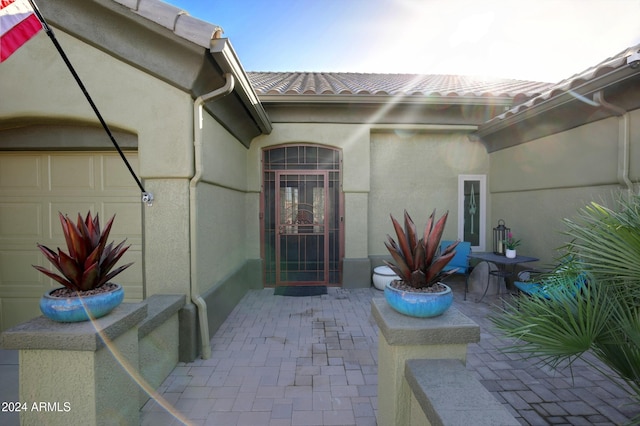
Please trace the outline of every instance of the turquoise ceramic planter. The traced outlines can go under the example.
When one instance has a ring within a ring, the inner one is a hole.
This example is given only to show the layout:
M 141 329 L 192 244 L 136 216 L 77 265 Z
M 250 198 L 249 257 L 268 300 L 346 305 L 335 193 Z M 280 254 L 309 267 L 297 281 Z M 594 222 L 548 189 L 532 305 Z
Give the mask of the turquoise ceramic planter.
M 123 301 L 124 297 L 124 289 L 118 284 L 116 289 L 109 292 L 81 297 L 53 297 L 49 294 L 58 289 L 54 289 L 44 294 L 40 301 L 40 308 L 43 314 L 50 319 L 59 322 L 74 322 L 89 321 L 88 311 L 93 318 L 99 318 L 106 315 Z
M 443 314 L 453 303 L 453 294 L 451 288 L 443 284 L 446 288 L 444 292 L 430 293 L 426 293 L 406 291 L 402 291 L 395 288 L 388 284 L 384 289 L 385 298 L 391 307 L 398 312 L 411 317 L 425 318 L 438 316 Z

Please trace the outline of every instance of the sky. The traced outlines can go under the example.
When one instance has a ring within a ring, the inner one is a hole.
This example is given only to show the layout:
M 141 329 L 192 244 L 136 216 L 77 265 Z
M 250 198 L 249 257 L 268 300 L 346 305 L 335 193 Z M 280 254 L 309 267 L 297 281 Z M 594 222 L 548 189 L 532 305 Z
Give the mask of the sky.
M 446 74 L 520 79 L 554 83 L 570 77 L 640 42 L 640 0 L 163 0 L 186 11 L 192 16 L 222 27 L 246 71 L 288 71 Z

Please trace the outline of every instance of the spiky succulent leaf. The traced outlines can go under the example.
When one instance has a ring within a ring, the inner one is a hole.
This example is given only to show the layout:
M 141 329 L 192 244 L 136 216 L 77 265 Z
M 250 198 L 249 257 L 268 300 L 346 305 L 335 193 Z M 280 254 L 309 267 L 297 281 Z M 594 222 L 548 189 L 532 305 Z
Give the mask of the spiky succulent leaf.
M 444 252 L 441 253 L 441 256 L 445 255 L 453 251 L 458 245 L 461 241 L 459 240 L 457 240 L 450 245 L 445 248 Z
M 59 275 L 54 273 L 43 267 L 36 265 L 32 265 L 35 269 L 41 272 L 47 276 L 53 279 L 64 286 L 73 289 L 73 284 L 63 277 Z
M 423 270 L 424 269 L 425 261 L 425 251 L 424 246 L 421 238 L 417 243 L 417 245 L 414 254 L 414 259 L 415 269 Z
M 90 212 L 89 212 L 84 220 L 82 218 L 80 214 L 78 214 L 77 225 L 76 225 L 82 241 L 84 245 L 85 254 L 83 259 L 77 259 L 84 262 L 89 254 L 94 250 L 95 246 L 92 242 L 92 236 L 88 226 L 91 222 L 92 227 L 92 220 Z
M 418 241 L 416 228 L 415 224 L 411 218 L 406 210 L 404 212 L 405 227 L 405 231 L 409 245 L 410 249 L 411 249 L 412 253 L 415 253 Z M 415 260 L 415 254 L 414 257 Z
M 102 274 L 107 274 L 129 248 L 130 246 L 123 247 L 125 240 L 113 249 L 109 248 L 113 245 L 110 243 L 105 249 L 103 253 L 103 259 L 101 263 L 101 270 Z
M 421 270 L 416 270 L 412 272 L 411 277 L 409 282 L 412 287 L 417 288 L 422 288 L 427 287 L 427 283 L 425 273 Z
M 90 211 L 85 220 L 86 227 L 87 225 L 88 234 L 90 238 L 92 247 L 95 247 L 98 243 L 100 239 L 101 234 L 100 230 L 99 217 L 97 213 L 94 219 L 91 218 Z
M 397 221 L 391 216 L 392 223 L 399 240 L 399 244 L 388 235 L 385 244 L 395 263 L 384 262 L 407 284 L 416 288 L 430 287 L 446 277 L 456 272 L 456 270 L 443 272 L 443 268 L 447 265 L 456 254 L 455 250 L 460 241 L 455 242 L 444 249 L 443 253 L 439 253 L 440 242 L 448 216 L 448 210 L 439 220 L 435 220 L 436 210 L 429 216 L 422 239 L 416 241 L 418 237 L 413 221 L 405 209 L 404 216 L 404 232 Z
M 99 244 L 104 248 L 105 246 L 110 232 L 115 218 L 115 214 L 108 222 L 104 230 L 103 231 L 101 236 L 99 240 Z
M 78 214 L 77 223 L 73 223 L 70 218 L 59 212 L 59 216 L 69 255 L 58 249 L 58 253 L 38 243 L 38 247 L 44 255 L 60 272 L 62 276 L 56 274 L 42 267 L 33 264 L 34 268 L 67 287 L 79 291 L 92 289 L 98 287 L 132 265 L 128 264 L 111 271 L 130 246 L 123 246 L 126 240 L 114 247 L 113 242 L 107 244 L 108 235 L 112 227 L 115 215 L 109 221 L 102 233 L 100 229 L 99 215 L 92 216 L 89 211 L 84 219 Z
M 66 244 L 69 251 L 69 255 L 75 258 L 77 255 L 75 250 L 75 246 L 71 236 L 71 231 L 69 228 L 69 223 L 68 218 L 63 215 L 63 214 L 59 212 L 59 217 L 61 224 L 62 229 Z
M 385 260 L 383 261 L 401 280 L 405 281 L 405 279 L 403 277 L 403 272 L 394 264 Z
M 412 271 L 406 263 L 404 258 L 397 248 L 397 246 L 392 238 L 388 236 L 390 241 L 384 243 L 392 257 L 395 262 L 396 268 L 395 266 L 394 271 L 398 275 L 404 280 L 410 278 Z
M 455 252 L 451 252 L 446 255 L 437 257 L 428 268 L 426 268 L 425 274 L 427 283 L 431 283 L 438 280 L 438 276 L 439 276 L 442 270 L 451 260 L 455 256 Z
M 99 267 L 97 262 L 91 265 L 85 269 L 78 285 L 78 291 L 84 291 L 99 287 L 98 282 L 100 274 Z
M 63 218 L 67 224 L 67 231 L 71 245 L 67 242 L 67 247 L 69 251 L 69 255 L 83 264 L 87 254 L 87 245 L 83 236 L 77 225 L 72 222 L 68 217 Z M 78 215 L 78 221 L 82 223 L 82 219 L 80 215 Z
M 60 270 L 58 266 L 58 255 L 54 251 L 43 245 L 39 244 L 37 244 L 37 246 L 47 259 L 51 263 L 55 266 Z
M 390 215 L 398 240 L 398 246 L 403 257 L 405 262 L 409 268 L 409 269 L 413 270 L 414 268 L 413 256 L 412 251 L 406 236 L 402 227 L 398 221 L 391 215 Z
M 448 215 L 448 210 L 435 224 L 429 233 L 427 234 L 425 229 L 424 245 L 425 247 L 425 265 L 430 265 L 433 261 L 435 254 L 439 247 L 441 237 L 445 227 Z M 432 215 L 435 219 L 435 209 Z M 432 221 L 431 217 L 429 221 Z
M 97 282 L 96 287 L 98 287 L 106 283 L 114 277 L 132 265 L 133 265 L 133 262 L 126 264 L 119 267 L 114 270 L 108 274 L 105 275 Z
M 80 282 L 82 275 L 82 269 L 76 262 L 76 261 L 61 250 L 59 250 L 58 257 L 58 264 L 62 273 L 73 285 L 78 286 Z

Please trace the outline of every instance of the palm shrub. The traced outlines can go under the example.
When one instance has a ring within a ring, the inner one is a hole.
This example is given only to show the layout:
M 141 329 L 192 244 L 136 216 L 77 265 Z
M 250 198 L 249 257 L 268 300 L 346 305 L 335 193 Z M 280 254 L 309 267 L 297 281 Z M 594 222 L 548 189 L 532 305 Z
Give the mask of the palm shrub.
M 508 336 L 516 338 L 518 342 L 506 350 L 540 357 L 543 362 L 555 367 L 568 365 L 578 357 L 599 370 L 598 364 L 585 355 L 590 352 L 602 363 L 616 372 L 621 380 L 604 374 L 640 402 L 640 267 L 640 197 L 620 195 L 617 200 L 617 209 L 612 209 L 594 202 L 579 210 L 576 219 L 564 219 L 566 237 L 570 239 L 564 248 L 566 258 L 573 267 L 564 268 L 542 278 L 548 297 L 519 297 L 516 304 L 506 304 L 502 312 L 491 317 L 493 324 Z M 576 279 L 576 264 L 580 268 L 585 279 Z M 640 418 L 635 418 L 632 424 L 640 424 Z
M 94 219 L 89 211 L 85 219 L 79 214 L 75 225 L 69 217 L 59 213 L 60 221 L 68 250 L 68 254 L 58 248 L 57 253 L 44 245 L 38 244 L 38 248 L 60 273 L 60 275 L 40 266 L 31 265 L 36 269 L 71 290 L 78 292 L 92 290 L 98 288 L 133 264 L 126 264 L 114 269 L 113 268 L 130 246 L 124 246 L 125 240 L 115 246 L 113 242 L 106 244 L 115 216 L 109 220 L 105 228 L 101 231 L 98 214 Z
M 453 243 L 440 253 L 440 242 L 448 216 L 448 210 L 439 220 L 435 221 L 436 212 L 434 209 L 428 220 L 421 238 L 414 223 L 405 209 L 404 214 L 404 229 L 396 219 L 391 215 L 391 219 L 397 236 L 398 242 L 388 235 L 385 244 L 395 263 L 385 262 L 400 278 L 408 286 L 417 289 L 431 289 L 436 290 L 437 284 L 446 277 L 456 272 L 456 269 L 444 273 L 443 269 L 455 255 L 455 249 L 459 241 Z

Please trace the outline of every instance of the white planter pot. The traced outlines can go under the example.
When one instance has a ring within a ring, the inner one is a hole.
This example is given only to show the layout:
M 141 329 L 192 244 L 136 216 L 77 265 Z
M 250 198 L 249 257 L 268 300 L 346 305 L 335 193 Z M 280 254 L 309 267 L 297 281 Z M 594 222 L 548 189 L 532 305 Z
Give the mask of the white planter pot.
M 514 249 L 506 249 L 505 256 L 508 258 L 515 258 L 516 256 L 516 250 Z
M 375 288 L 379 290 L 384 291 L 386 285 L 399 278 L 392 269 L 387 266 L 379 266 L 374 269 L 374 273 L 372 279 Z

